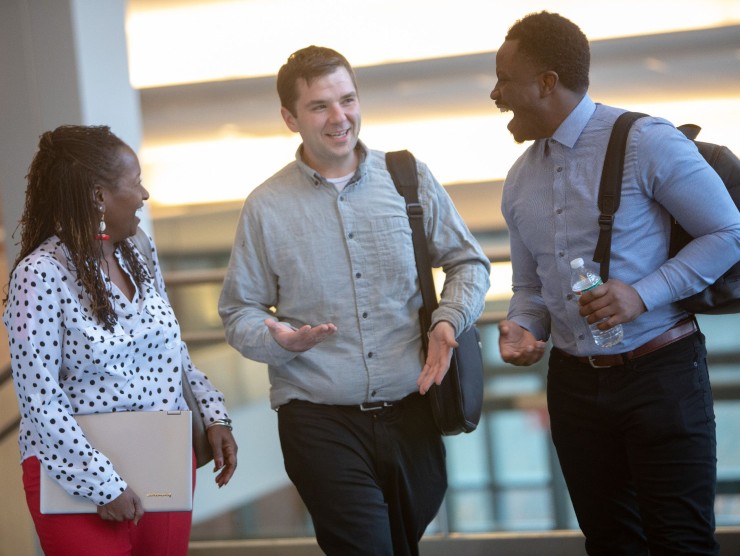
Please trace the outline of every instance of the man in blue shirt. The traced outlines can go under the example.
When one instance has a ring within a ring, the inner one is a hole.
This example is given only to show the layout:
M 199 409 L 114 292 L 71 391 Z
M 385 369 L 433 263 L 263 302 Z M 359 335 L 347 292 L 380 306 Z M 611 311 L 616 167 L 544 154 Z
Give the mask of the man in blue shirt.
M 740 258 L 740 215 L 721 181 L 690 142 L 668 122 L 659 118 L 640 118 L 628 137 L 620 208 L 614 224 L 610 280 L 577 300 L 571 291 L 569 262 L 576 258 L 591 259 L 599 233 L 597 199 L 602 165 L 613 122 L 624 110 L 595 103 L 588 96 L 590 52 L 587 38 L 575 24 L 557 14 L 543 12 L 527 16 L 512 26 L 496 55 L 497 82 L 490 96 L 500 110 L 514 113 L 508 128 L 517 142 L 534 141 L 507 173 L 501 207 L 509 227 L 513 270 L 513 294 L 507 319 L 500 323 L 500 352 L 505 362 L 527 366 L 542 358 L 547 340 L 552 339 L 548 377 L 548 405 L 553 439 L 589 554 L 718 554 L 713 507 L 716 475 L 715 421 L 703 337 L 693 317 L 674 303 L 706 287 Z M 601 330 L 623 324 L 623 342 L 608 348 L 596 347 L 587 325 L 603 319 Z M 673 258 L 667 260 L 670 213 L 695 239 Z
M 418 541 L 437 512 L 446 490 L 445 450 L 424 394 L 446 374 L 456 336 L 480 317 L 489 283 L 489 262 L 456 211 L 450 199 L 424 163 L 418 162 L 419 194 L 432 265 L 444 269 L 445 283 L 438 309 L 433 314 L 427 358 L 423 355 L 418 310 L 422 304 L 406 207 L 386 167 L 384 153 L 368 149 L 359 139 L 361 116 L 355 75 L 347 60 L 333 49 L 311 46 L 293 53 L 278 73 L 277 86 L 285 125 L 303 139 L 294 160 L 254 190 L 245 202 L 219 304 L 228 342 L 247 358 L 268 363 L 272 407 L 278 411 L 278 426 L 286 469 L 311 514 L 319 545 L 328 555 L 418 555 Z

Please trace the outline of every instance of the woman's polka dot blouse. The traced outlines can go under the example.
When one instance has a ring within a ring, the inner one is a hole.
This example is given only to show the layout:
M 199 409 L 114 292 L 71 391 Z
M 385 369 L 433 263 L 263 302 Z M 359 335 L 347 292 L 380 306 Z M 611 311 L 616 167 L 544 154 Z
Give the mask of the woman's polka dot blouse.
M 113 331 L 105 330 L 93 317 L 88 297 L 76 279 L 64 247 L 57 237 L 51 237 L 17 265 L 11 277 L 8 301 L 3 317 L 9 336 L 12 371 L 21 417 L 19 440 L 22 461 L 31 456 L 37 457 L 43 466 L 69 493 L 86 497 L 98 504 L 105 504 L 116 498 L 126 487 L 125 479 L 119 476 L 105 456 L 88 443 L 72 415 L 118 411 L 155 411 L 188 409 L 182 393 L 181 372 L 184 368 L 206 423 L 227 417 L 223 396 L 192 363 L 185 344 L 181 341 L 179 324 L 166 298 L 161 297 L 151 280 L 130 301 L 110 282 L 109 286 L 118 320 Z M 157 269 L 155 278 L 164 292 L 162 278 L 157 265 L 156 252 L 152 245 L 152 255 Z

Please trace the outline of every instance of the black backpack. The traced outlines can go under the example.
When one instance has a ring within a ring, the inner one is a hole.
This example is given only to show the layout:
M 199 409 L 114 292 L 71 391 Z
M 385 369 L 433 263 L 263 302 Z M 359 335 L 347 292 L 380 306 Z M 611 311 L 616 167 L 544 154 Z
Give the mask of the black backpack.
M 614 214 L 619 208 L 626 141 L 629 130 L 633 122 L 646 114 L 634 112 L 624 112 L 615 122 L 606 153 L 599 192 L 598 206 L 601 213 L 599 217 L 600 234 L 594 254 L 593 261 L 601 264 L 600 275 L 604 281 L 608 280 L 612 230 Z M 716 282 L 700 292 L 677 302 L 680 307 L 694 314 L 723 314 L 740 312 L 740 261 L 719 278 Z M 688 138 L 694 141 L 700 153 L 721 178 L 736 206 L 740 208 L 740 161 L 734 153 L 724 146 L 694 140 L 702 128 L 693 124 L 686 124 L 678 127 Z M 669 258 L 673 256 L 692 240 L 691 236 L 672 218 Z

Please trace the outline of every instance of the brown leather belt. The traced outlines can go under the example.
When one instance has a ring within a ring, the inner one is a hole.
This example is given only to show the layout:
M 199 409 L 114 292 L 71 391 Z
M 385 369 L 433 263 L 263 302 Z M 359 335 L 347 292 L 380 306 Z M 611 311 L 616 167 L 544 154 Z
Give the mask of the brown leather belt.
M 595 368 L 605 368 L 624 365 L 630 361 L 648 354 L 684 338 L 700 330 L 694 316 L 687 319 L 679 322 L 672 327 L 643 345 L 629 352 L 618 354 L 609 355 L 579 356 L 573 356 L 559 350 L 563 354 L 574 359 L 583 364 L 587 364 Z

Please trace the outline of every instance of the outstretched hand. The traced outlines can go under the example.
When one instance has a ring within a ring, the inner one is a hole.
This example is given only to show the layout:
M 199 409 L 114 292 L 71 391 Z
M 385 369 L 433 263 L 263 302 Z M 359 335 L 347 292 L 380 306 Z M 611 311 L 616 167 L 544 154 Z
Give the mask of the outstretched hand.
M 136 493 L 128 486 L 125 491 L 109 503 L 101 506 L 97 506 L 96 510 L 99 516 L 104 520 L 120 522 L 127 521 L 133 521 L 136 526 L 141 518 L 145 513 L 140 499 Z
M 532 333 L 512 321 L 506 320 L 502 320 L 499 324 L 499 347 L 501 356 L 504 361 L 511 364 L 519 366 L 527 366 L 535 363 L 541 359 L 545 350 L 546 342 L 537 340 Z
M 336 332 L 337 328 L 334 324 L 330 323 L 322 324 L 314 326 L 305 325 L 297 330 L 284 323 L 271 319 L 265 319 L 265 323 L 271 335 L 280 346 L 289 351 L 296 352 L 304 352 L 314 347 Z
M 453 348 L 457 347 L 458 343 L 455 338 L 455 332 L 453 326 L 446 321 L 441 321 L 437 323 L 429 334 L 427 354 L 426 360 L 421 372 L 417 380 L 420 394 L 425 395 L 431 387 L 433 383 L 440 385 L 449 368 Z

